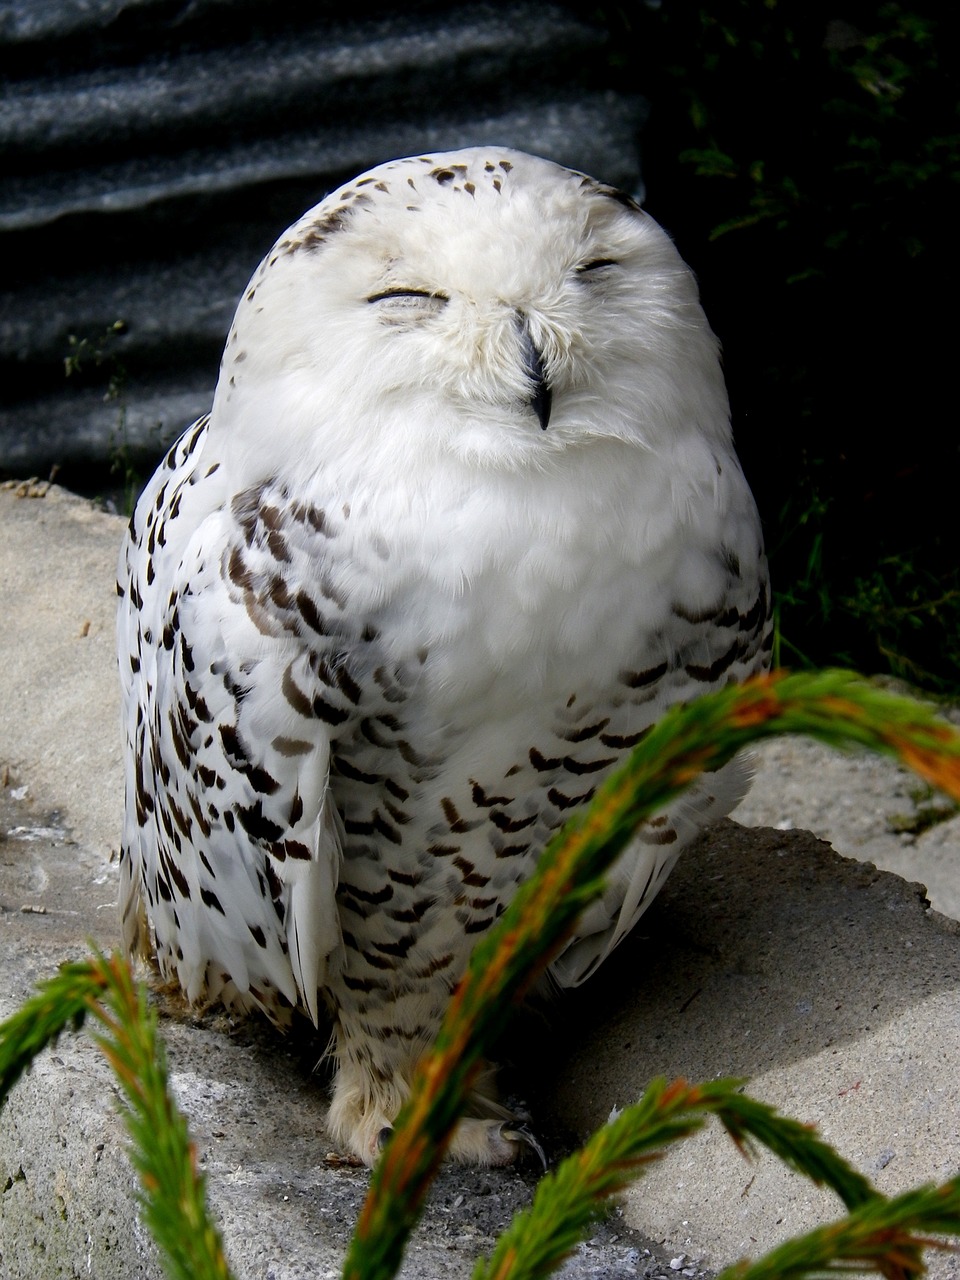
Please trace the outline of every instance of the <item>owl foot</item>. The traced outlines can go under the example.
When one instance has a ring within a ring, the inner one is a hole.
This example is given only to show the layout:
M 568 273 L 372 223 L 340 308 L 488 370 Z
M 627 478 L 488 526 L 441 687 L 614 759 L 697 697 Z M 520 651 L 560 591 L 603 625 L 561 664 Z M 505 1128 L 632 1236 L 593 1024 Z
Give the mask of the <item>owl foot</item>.
M 343 1150 L 359 1158 L 364 1164 L 372 1166 L 389 1140 L 393 1130 L 393 1122 L 409 1093 L 409 1086 L 401 1075 L 379 1083 L 376 1090 L 370 1087 L 370 1082 L 354 1064 L 344 1064 L 338 1074 L 326 1124 L 331 1136 Z M 472 1095 L 470 1106 L 474 1113 L 460 1120 L 455 1129 L 448 1150 L 449 1157 L 465 1164 L 494 1167 L 514 1164 L 526 1150 L 534 1151 L 545 1168 L 546 1160 L 541 1146 L 525 1124 L 526 1116 L 512 1113 L 492 1098 L 492 1073 L 491 1069 Z
M 459 1161 L 484 1166 L 504 1166 L 519 1162 L 529 1150 L 536 1154 L 545 1172 L 547 1168 L 547 1160 L 541 1145 L 532 1132 L 523 1123 L 465 1119 L 460 1122 L 454 1133 L 450 1148 L 451 1155 Z
M 527 1149 L 533 1152 L 539 1160 L 543 1171 L 546 1172 L 548 1165 L 548 1161 L 542 1146 L 532 1131 L 524 1123 L 501 1126 L 501 1138 L 522 1144 L 517 1155 L 521 1160 Z
M 449 1149 L 450 1156 L 462 1163 L 490 1167 L 508 1166 L 518 1161 L 528 1147 L 536 1154 L 546 1171 L 547 1160 L 541 1145 L 525 1124 L 468 1118 L 460 1121 L 454 1132 Z M 385 1126 L 377 1136 L 378 1153 L 386 1146 L 393 1132 L 391 1126 Z

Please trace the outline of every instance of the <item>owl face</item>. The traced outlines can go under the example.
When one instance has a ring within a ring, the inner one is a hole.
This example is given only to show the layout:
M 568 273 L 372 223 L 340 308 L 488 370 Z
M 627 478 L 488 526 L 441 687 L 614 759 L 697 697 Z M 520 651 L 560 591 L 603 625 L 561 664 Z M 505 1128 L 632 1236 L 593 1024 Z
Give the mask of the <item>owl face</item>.
M 626 196 L 580 173 L 513 150 L 480 148 L 385 163 L 333 193 L 287 231 L 261 265 L 241 302 L 224 357 L 214 416 L 264 420 L 265 399 L 279 408 L 300 449 L 350 447 L 435 450 L 487 465 L 517 467 L 597 438 L 622 438 L 653 447 L 672 419 L 685 431 L 695 421 L 724 432 L 727 413 L 715 342 L 699 306 L 693 279 L 664 232 Z

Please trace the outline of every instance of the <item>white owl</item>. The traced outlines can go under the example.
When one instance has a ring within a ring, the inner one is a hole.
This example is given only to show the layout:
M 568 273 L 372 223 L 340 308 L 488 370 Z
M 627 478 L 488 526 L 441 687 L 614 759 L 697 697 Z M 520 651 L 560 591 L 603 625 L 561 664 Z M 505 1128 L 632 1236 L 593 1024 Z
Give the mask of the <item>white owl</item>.
M 124 700 L 127 800 L 122 862 L 123 933 L 130 952 L 152 953 L 190 999 L 261 1010 L 282 1025 L 294 1010 L 332 1017 L 338 1066 L 329 1121 L 334 1139 L 369 1163 L 394 1118 L 476 939 L 495 922 L 552 833 L 624 757 L 666 707 L 764 667 L 770 644 L 769 588 L 756 509 L 734 453 L 717 343 L 699 306 L 695 282 L 665 233 L 626 196 L 584 175 L 506 148 L 487 147 L 388 162 L 336 191 L 288 230 L 260 266 L 236 312 L 211 412 L 181 437 L 142 494 L 120 558 L 119 648 Z M 686 841 L 737 803 L 747 782 L 738 764 L 713 774 L 640 831 L 551 971 L 562 986 L 590 976 L 648 907 Z M 452 1144 L 458 1158 L 496 1165 L 516 1157 L 520 1133 L 491 1097 L 477 1095 Z

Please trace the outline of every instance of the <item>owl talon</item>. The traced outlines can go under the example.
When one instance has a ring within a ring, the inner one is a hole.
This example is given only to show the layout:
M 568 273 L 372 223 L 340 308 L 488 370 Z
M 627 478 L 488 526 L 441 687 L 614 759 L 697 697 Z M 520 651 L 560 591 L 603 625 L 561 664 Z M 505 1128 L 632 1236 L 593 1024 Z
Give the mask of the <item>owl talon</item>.
M 544 1151 L 540 1143 L 532 1132 L 525 1124 L 505 1123 L 500 1126 L 499 1136 L 509 1142 L 522 1144 L 528 1147 L 536 1154 L 540 1161 L 544 1172 L 548 1169 L 548 1162 Z

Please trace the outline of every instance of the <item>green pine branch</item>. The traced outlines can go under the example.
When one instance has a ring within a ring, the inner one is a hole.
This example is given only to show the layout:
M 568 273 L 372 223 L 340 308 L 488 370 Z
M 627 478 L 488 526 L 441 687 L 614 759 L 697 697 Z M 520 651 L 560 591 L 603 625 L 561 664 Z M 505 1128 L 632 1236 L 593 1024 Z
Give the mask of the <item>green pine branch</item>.
M 38 993 L 0 1025 L 0 1110 L 5 1105 L 11 1090 L 42 1050 L 55 1042 L 69 1024 L 75 1031 L 81 1029 L 92 999 L 97 999 L 103 988 L 102 980 L 92 974 L 89 963 L 62 966 L 56 977 L 38 984 Z
M 40 992 L 0 1026 L 0 1108 L 7 1101 L 11 1089 L 42 1049 L 54 1041 L 69 1023 L 79 1029 L 88 1013 L 104 1028 L 93 1036 L 111 1064 L 127 1104 L 122 1113 L 131 1139 L 130 1155 L 141 1181 L 140 1201 L 143 1218 L 158 1244 L 171 1280 L 231 1280 L 220 1238 L 207 1213 L 203 1176 L 198 1172 L 186 1122 L 170 1095 L 164 1051 L 156 1033 L 156 1015 L 147 1005 L 145 987 L 136 984 L 124 959 L 96 955 L 88 961 L 63 966 L 57 976 L 41 984 Z
M 810 1128 L 778 1113 L 774 1108 L 740 1093 L 741 1081 L 719 1080 L 692 1086 L 680 1079 L 671 1083 L 660 1077 L 651 1083 L 638 1103 L 625 1109 L 593 1135 L 586 1145 L 541 1180 L 530 1208 L 516 1215 L 488 1261 L 477 1264 L 472 1280 L 538 1280 L 551 1274 L 576 1246 L 592 1223 L 604 1212 L 606 1200 L 641 1175 L 647 1163 L 662 1156 L 665 1147 L 701 1128 L 707 1115 L 715 1114 L 744 1153 L 752 1151 L 751 1139 L 769 1148 L 790 1166 L 819 1184 L 830 1186 L 850 1209 L 877 1199 L 879 1194 L 866 1178 L 850 1166 Z
M 956 1251 L 956 1240 L 937 1238 L 960 1236 L 960 1176 L 938 1186 L 921 1186 L 889 1199 L 878 1196 L 860 1206 L 842 1219 L 786 1241 L 754 1263 L 742 1261 L 722 1272 L 717 1280 L 780 1280 L 872 1270 L 892 1280 L 903 1280 L 924 1273 L 921 1251 L 925 1248 Z
M 464 978 L 454 992 L 435 1047 L 419 1067 L 410 1098 L 377 1165 L 345 1265 L 345 1280 L 389 1280 L 399 1267 L 403 1250 L 487 1049 L 505 1025 L 512 1004 L 540 974 L 572 929 L 580 910 L 602 887 L 604 873 L 626 846 L 640 822 L 673 800 L 703 771 L 719 769 L 742 748 L 765 737 L 785 733 L 808 734 L 834 747 L 864 746 L 895 757 L 949 794 L 960 798 L 960 737 L 922 704 L 880 692 L 849 672 L 764 675 L 671 708 L 643 739 L 626 764 L 605 781 L 584 813 L 575 815 L 548 844 L 531 879 L 521 886 L 500 921 L 477 944 Z
M 894 755 L 935 785 L 960 799 L 960 737 L 917 703 L 881 693 L 844 672 L 761 677 L 673 709 L 653 728 L 625 766 L 601 787 L 593 803 L 552 839 L 533 877 L 523 885 L 497 927 L 482 939 L 454 996 L 435 1048 L 422 1065 L 410 1100 L 377 1169 L 344 1267 L 347 1280 L 389 1280 L 400 1266 L 401 1254 L 487 1047 L 505 1025 L 513 1001 L 535 980 L 571 930 L 581 909 L 602 886 L 604 871 L 630 840 L 638 822 L 667 804 L 704 770 L 719 768 L 743 746 L 774 733 L 807 733 L 835 747 L 859 745 Z M 960 1179 L 886 1200 L 808 1128 L 741 1094 L 737 1082 L 717 1081 L 698 1086 L 659 1081 L 542 1182 L 532 1205 L 508 1230 L 489 1261 L 478 1264 L 476 1280 L 516 1280 L 547 1275 L 575 1245 L 607 1200 L 669 1144 L 693 1132 L 713 1113 L 747 1155 L 763 1144 L 795 1170 L 836 1191 L 849 1211 L 848 1217 L 789 1242 L 759 1261 L 730 1268 L 723 1280 L 766 1280 L 870 1267 L 895 1280 L 921 1273 L 923 1247 L 946 1245 L 929 1235 L 960 1234 Z M 68 1028 L 96 1022 L 95 1039 L 111 1063 L 127 1103 L 124 1113 L 141 1182 L 143 1214 L 159 1245 L 169 1275 L 179 1280 L 230 1280 L 219 1236 L 210 1221 L 187 1127 L 170 1096 L 165 1062 L 154 1015 L 122 959 L 97 956 L 82 964 L 67 965 L 0 1028 L 0 1108 L 37 1054 Z

